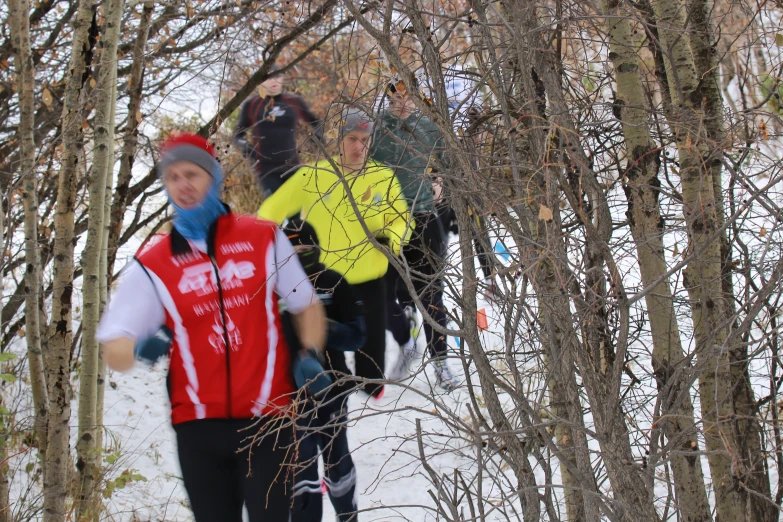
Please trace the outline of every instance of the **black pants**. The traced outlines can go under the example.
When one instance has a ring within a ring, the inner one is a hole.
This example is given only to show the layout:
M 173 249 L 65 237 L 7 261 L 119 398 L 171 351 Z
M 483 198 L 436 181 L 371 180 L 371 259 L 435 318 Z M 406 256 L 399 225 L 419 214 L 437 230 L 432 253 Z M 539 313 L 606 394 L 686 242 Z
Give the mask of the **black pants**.
M 386 284 L 383 277 L 378 279 L 352 285 L 364 303 L 366 334 L 364 346 L 355 355 L 356 376 L 368 379 L 384 379 L 386 327 Z M 382 385 L 365 385 L 363 390 L 372 395 L 377 395 L 382 389 Z
M 390 267 L 386 274 L 385 279 L 387 286 L 387 306 L 386 317 L 387 323 L 386 327 L 392 334 L 395 341 L 402 347 L 411 340 L 411 333 L 409 321 L 404 312 L 402 307 L 398 301 L 396 294 L 396 284 L 403 284 L 396 269 Z
M 286 165 L 278 165 L 257 170 L 257 180 L 260 188 L 265 198 L 270 196 L 280 188 L 288 178 L 297 168 L 296 166 Z
M 492 271 L 491 255 L 493 256 L 489 234 L 485 219 L 477 214 L 471 212 L 471 224 L 470 231 L 479 265 L 485 278 L 490 278 Z M 438 208 L 438 217 L 441 222 L 445 234 L 443 239 L 447 238 L 449 231 L 455 234 L 459 233 L 455 211 L 450 207 L 442 203 Z
M 339 522 L 358 522 L 356 495 L 356 471 L 348 445 L 345 409 L 341 408 L 331 414 L 322 408 L 319 409 L 300 416 L 297 421 L 297 442 L 298 464 L 295 478 L 292 520 L 296 522 L 321 522 L 323 509 L 323 497 L 318 469 L 318 461 L 319 455 L 323 458 L 325 475 L 324 482 Z
M 266 428 L 268 436 L 256 438 L 249 458 L 248 450 L 238 451 L 242 447 L 248 446 L 264 424 L 264 420 L 257 426 L 250 427 L 256 420 L 204 419 L 173 425 L 177 436 L 178 454 L 184 482 L 196 522 L 241 522 L 243 503 L 247 508 L 250 522 L 289 522 L 292 493 L 292 471 L 288 466 L 292 453 L 293 427 L 280 427 L 281 422 L 275 423 L 276 433 L 272 433 L 270 428 Z
M 443 293 L 442 270 L 445 263 L 446 239 L 442 224 L 435 213 L 430 214 L 414 214 L 416 225 L 409 243 L 403 249 L 402 253 L 411 270 L 413 287 L 428 312 L 435 320 L 437 324 L 445 328 L 448 322 L 443 303 Z M 395 295 L 401 306 L 414 306 L 414 301 L 396 269 L 390 268 L 386 281 L 390 292 Z M 424 321 L 423 326 L 430 353 L 433 357 L 446 355 L 447 350 L 447 339 L 444 334 L 436 333 L 428 321 Z M 400 312 L 393 309 L 392 313 L 395 323 Z M 396 340 L 399 335 L 392 331 Z

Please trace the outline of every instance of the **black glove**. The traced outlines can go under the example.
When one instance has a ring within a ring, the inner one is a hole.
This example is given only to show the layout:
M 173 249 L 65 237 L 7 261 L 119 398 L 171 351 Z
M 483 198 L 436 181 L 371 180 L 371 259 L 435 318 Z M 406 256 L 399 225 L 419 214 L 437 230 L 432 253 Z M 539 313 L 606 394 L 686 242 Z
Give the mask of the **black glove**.
M 308 394 L 315 396 L 327 389 L 332 383 L 331 379 L 327 373 L 325 373 L 323 355 L 321 351 L 316 349 L 309 349 L 305 350 L 301 350 L 294 359 L 293 364 L 293 372 L 295 381 L 298 388 L 306 387 Z
M 139 341 L 134 348 L 134 354 L 136 358 L 153 364 L 163 357 L 168 355 L 173 336 L 171 331 L 167 326 L 162 326 L 154 336 Z

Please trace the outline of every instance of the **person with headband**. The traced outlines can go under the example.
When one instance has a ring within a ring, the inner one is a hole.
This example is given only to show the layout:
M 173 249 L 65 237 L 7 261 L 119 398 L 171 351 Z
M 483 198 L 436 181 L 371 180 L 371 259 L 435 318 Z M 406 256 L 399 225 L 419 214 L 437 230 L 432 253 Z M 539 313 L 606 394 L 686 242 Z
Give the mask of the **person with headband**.
M 389 108 L 382 112 L 374 133 L 369 155 L 376 161 L 384 163 L 393 169 L 400 184 L 417 226 L 409 243 L 401 252 L 410 269 L 412 284 L 423 305 L 439 326 L 447 328 L 448 320 L 443 302 L 443 275 L 447 242 L 447 234 L 438 216 L 432 176 L 445 162 L 443 139 L 436 127 L 426 116 L 417 113 L 406 86 L 401 83 L 390 82 L 386 87 Z M 387 276 L 388 291 L 392 300 L 390 304 L 389 323 L 395 338 L 402 348 L 397 365 L 390 374 L 390 378 L 397 379 L 407 378 L 417 353 L 415 342 L 411 337 L 405 318 L 415 318 L 415 303 L 396 269 L 390 270 Z M 453 391 L 459 384 L 447 362 L 447 337 L 435 330 L 426 320 L 423 325 L 429 351 L 434 359 L 435 372 L 438 385 L 446 391 Z
M 291 359 L 281 324 L 277 301 L 284 301 L 304 350 L 319 352 L 324 348 L 326 331 L 323 307 L 285 234 L 272 222 L 232 214 L 219 197 L 224 175 L 211 145 L 201 136 L 179 133 L 162 144 L 157 170 L 174 211 L 172 231 L 142 248 L 127 267 L 96 332 L 109 367 L 120 372 L 130 370 L 137 355 L 151 362 L 162 355 L 169 355 L 168 390 L 182 476 L 196 522 L 241 522 L 244 504 L 251 522 L 289 522 L 292 491 L 287 467 L 294 431 L 289 415 L 295 387 L 291 373 Z M 171 344 L 159 343 L 157 350 L 133 351 L 137 341 L 152 337 L 162 324 L 171 334 Z
M 410 222 L 407 205 L 392 170 L 367 158 L 374 124 L 367 114 L 358 108 L 346 107 L 339 112 L 336 125 L 339 154 L 298 170 L 272 195 L 263 202 L 259 210 L 259 216 L 280 223 L 298 214 L 312 225 L 321 243 L 320 260 L 325 266 L 341 274 L 351 283 L 364 304 L 366 333 L 364 345 L 355 353 L 356 376 L 375 381 L 365 382 L 363 389 L 372 396 L 379 398 L 383 391 L 385 353 L 386 307 L 386 286 L 384 280 L 388 267 L 388 259 L 377 243 L 397 255 L 407 241 L 414 223 Z
M 234 141 L 244 155 L 253 161 L 259 185 L 266 198 L 275 192 L 283 183 L 289 174 L 301 165 L 296 138 L 296 131 L 298 122 L 306 122 L 310 127 L 314 137 L 322 140 L 322 121 L 316 117 L 302 98 L 295 94 L 284 92 L 284 75 L 275 74 L 262 83 L 258 92 L 243 103 L 234 135 Z M 274 66 L 270 72 L 273 74 L 280 69 Z

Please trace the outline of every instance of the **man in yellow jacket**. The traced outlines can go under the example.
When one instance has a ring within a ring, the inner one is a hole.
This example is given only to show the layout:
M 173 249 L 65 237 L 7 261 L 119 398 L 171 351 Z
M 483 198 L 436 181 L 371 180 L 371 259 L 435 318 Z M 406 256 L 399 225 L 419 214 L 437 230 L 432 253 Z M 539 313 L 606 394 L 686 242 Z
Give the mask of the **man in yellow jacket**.
M 374 237 L 397 255 L 410 236 L 413 226 L 405 199 L 393 171 L 385 166 L 367 159 L 374 124 L 366 113 L 353 107 L 343 110 L 337 124 L 339 155 L 299 169 L 278 190 L 262 203 L 258 216 L 280 223 L 301 212 L 302 218 L 312 225 L 321 241 L 321 261 L 325 266 L 342 274 L 362 298 L 365 307 L 366 339 L 364 347 L 356 353 L 356 375 L 368 379 L 384 379 L 386 312 L 386 287 L 383 279 L 388 267 L 387 255 L 374 245 L 369 237 Z M 384 389 L 380 384 L 365 385 L 365 391 L 378 398 Z

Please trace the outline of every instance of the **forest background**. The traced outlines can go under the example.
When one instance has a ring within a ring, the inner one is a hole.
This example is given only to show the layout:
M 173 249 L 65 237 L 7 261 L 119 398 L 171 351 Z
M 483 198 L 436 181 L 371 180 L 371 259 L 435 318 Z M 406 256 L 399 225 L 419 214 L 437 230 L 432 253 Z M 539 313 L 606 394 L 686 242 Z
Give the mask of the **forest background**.
M 449 203 L 457 212 L 460 234 L 444 273 L 453 328 L 455 360 L 464 373 L 466 400 L 458 409 L 430 394 L 432 407 L 416 413 L 437 418 L 445 446 L 469 458 L 471 466 L 446 474 L 428 466 L 427 452 L 438 445 L 418 429 L 411 434 L 432 499 L 428 512 L 440 520 L 608 521 L 769 522 L 780 519 L 783 496 L 779 334 L 781 295 L 781 170 L 783 6 L 775 1 L 680 0 L 336 1 L 263 1 L 11 0 L 0 7 L 0 182 L 2 243 L 0 313 L 0 521 L 41 519 L 47 521 L 102 519 L 111 492 L 135 480 L 132 473 L 112 467 L 113 437 L 103 425 L 106 374 L 93 333 L 114 281 L 133 248 L 164 225 L 171 214 L 153 169 L 157 144 L 173 129 L 189 129 L 215 141 L 227 176 L 226 199 L 240 212 L 254 212 L 259 201 L 249 166 L 229 142 L 239 105 L 269 76 L 273 66 L 327 121 L 339 103 L 355 103 L 377 115 L 385 83 L 401 85 L 442 132 L 449 162 L 439 168 Z M 492 308 L 495 339 L 490 343 L 477 318 L 483 281 L 478 277 L 472 238 L 484 226 L 491 232 L 485 247 L 502 252 L 492 266 L 500 293 Z M 306 158 L 325 152 L 302 131 Z M 392 259 L 392 266 L 409 278 L 409 268 Z

